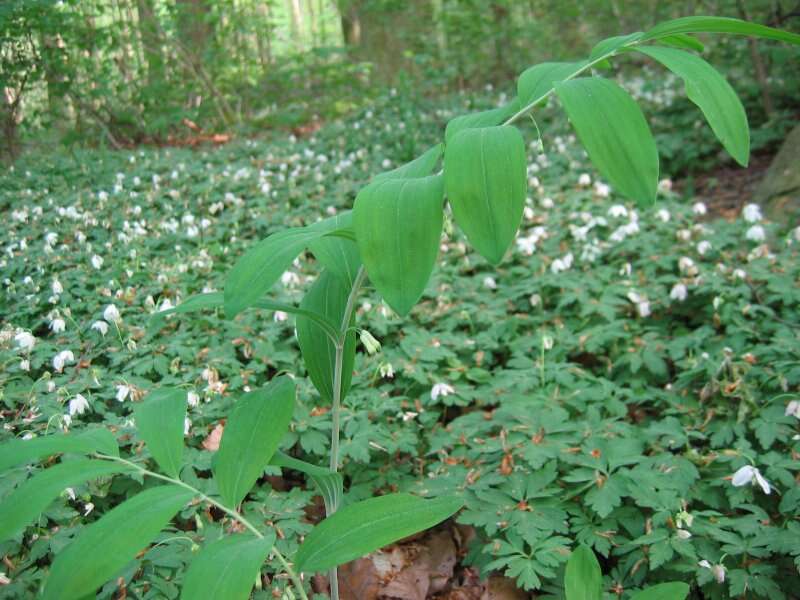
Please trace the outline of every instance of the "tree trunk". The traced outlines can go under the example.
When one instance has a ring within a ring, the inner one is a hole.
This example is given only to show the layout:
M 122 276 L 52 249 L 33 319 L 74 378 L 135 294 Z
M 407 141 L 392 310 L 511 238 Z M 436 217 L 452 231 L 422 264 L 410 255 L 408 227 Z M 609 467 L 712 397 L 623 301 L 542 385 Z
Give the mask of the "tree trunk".
M 137 0 L 137 14 L 140 34 L 147 70 L 148 85 L 153 86 L 160 85 L 164 79 L 164 60 L 162 46 L 161 29 L 154 11 L 153 0 Z

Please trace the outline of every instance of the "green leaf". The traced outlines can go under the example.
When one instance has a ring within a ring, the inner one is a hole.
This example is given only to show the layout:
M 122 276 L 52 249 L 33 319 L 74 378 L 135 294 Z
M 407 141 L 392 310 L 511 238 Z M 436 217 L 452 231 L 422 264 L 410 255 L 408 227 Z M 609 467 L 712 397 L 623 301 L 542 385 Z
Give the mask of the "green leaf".
M 739 164 L 746 167 L 749 161 L 750 145 L 749 127 L 745 110 L 734 90 L 722 75 L 702 58 L 678 49 L 654 46 L 637 48 L 640 52 L 661 63 L 684 80 L 686 92 L 689 99 L 699 107 L 705 116 L 711 128 L 724 147 Z
M 724 33 L 760 37 L 800 45 L 800 35 L 733 18 L 706 16 L 693 16 L 674 19 L 660 24 L 647 31 L 641 39 L 642 42 L 680 34 L 699 33 L 703 32 L 712 33 Z
M 690 589 L 688 584 L 681 582 L 668 582 L 655 585 L 638 592 L 632 595 L 630 600 L 683 600 L 688 596 Z
M 297 338 L 308 374 L 321 396 L 330 403 L 333 399 L 333 384 L 335 360 L 335 343 L 324 335 L 317 322 L 303 316 L 297 318 L 296 327 Z M 301 307 L 307 312 L 316 314 L 328 321 L 335 322 L 337 331 L 341 328 L 348 297 L 351 289 L 343 280 L 324 270 L 310 288 L 301 302 Z M 351 381 L 356 347 L 355 332 L 350 330 L 346 337 L 343 353 L 343 365 L 341 387 L 341 397 L 346 396 Z M 354 315 L 351 315 L 351 325 L 354 321 Z
M 147 328 L 158 328 L 162 326 L 164 318 L 168 315 L 190 313 L 209 308 L 221 308 L 224 304 L 224 297 L 222 293 L 214 292 L 192 296 L 177 306 L 151 315 Z M 266 299 L 262 299 L 255 302 L 252 307 L 274 311 L 280 311 L 304 316 L 317 322 L 324 331 L 335 337 L 338 325 L 336 326 L 319 315 L 295 306 Z
M 566 600 L 602 600 L 602 575 L 600 566 L 593 551 L 587 546 L 582 544 L 573 551 L 566 565 L 565 578 L 565 588 Z
M 238 260 L 228 274 L 225 285 L 224 295 L 225 311 L 228 318 L 232 318 L 241 311 L 253 305 L 271 288 L 299 254 L 313 242 L 327 235 L 337 235 L 346 232 L 347 215 L 338 215 L 301 228 L 293 228 L 278 232 L 257 243 Z
M 270 463 L 275 466 L 296 470 L 308 475 L 317 487 L 325 503 L 327 515 L 335 512 L 340 506 L 343 495 L 343 479 L 340 474 L 325 468 L 311 464 L 289 456 L 280 452 L 276 452 Z
M 443 223 L 443 176 L 435 175 L 420 179 L 384 180 L 369 185 L 359 192 L 354 205 L 354 225 L 360 253 L 370 280 L 392 308 L 401 316 L 405 316 L 421 297 L 432 272 L 438 254 Z
M 468 129 L 481 128 L 499 125 L 516 113 L 519 108 L 519 103 L 515 100 L 505 106 L 485 111 L 459 116 L 449 121 L 446 127 L 445 134 L 445 140 L 448 144 L 453 136 L 459 132 Z
M 114 436 L 108 429 L 96 428 L 81 433 L 61 435 L 50 435 L 34 438 L 29 440 L 15 439 L 0 445 L 0 472 L 20 464 L 33 462 L 41 458 L 60 453 L 90 454 L 98 452 L 114 456 L 119 456 L 118 445 Z
M 273 379 L 267 387 L 245 394 L 237 401 L 227 422 L 213 466 L 214 475 L 221 495 L 229 507 L 236 507 L 246 495 L 261 475 L 288 429 L 293 414 L 295 398 L 295 386 L 290 376 L 281 376 Z
M 637 41 L 643 35 L 642 31 L 629 34 L 611 37 L 601 41 L 596 44 L 591 51 L 589 57 L 590 61 L 594 61 L 603 56 L 611 55 L 620 49 L 633 42 Z
M 666 44 L 678 48 L 689 50 L 694 50 L 698 52 L 704 52 L 705 47 L 698 39 L 686 34 L 677 34 L 672 36 L 668 36 L 658 39 L 662 44 Z
M 299 571 L 309 573 L 323 571 L 367 554 L 386 545 L 418 532 L 429 528 L 448 518 L 462 507 L 463 501 L 459 498 L 445 496 L 429 500 L 406 494 L 392 494 L 365 500 L 346 506 L 317 525 L 305 538 L 295 556 L 295 563 Z
M 332 235 L 326 235 L 311 242 L 309 248 L 322 265 L 341 278 L 351 287 L 354 283 L 361 261 L 355 241 Z M 336 224 L 336 228 L 341 230 L 352 227 L 353 215 L 351 211 L 347 211 L 331 218 Z
M 525 70 L 519 77 L 517 84 L 518 102 L 523 106 L 537 104 L 553 89 L 555 84 L 572 77 L 587 65 L 588 61 L 578 62 L 551 62 L 538 64 Z
M 21 484 L 0 501 L 0 542 L 9 539 L 38 517 L 43 510 L 68 487 L 80 484 L 87 481 L 129 470 L 130 468 L 122 464 L 114 462 L 81 458 L 58 464 L 37 472 L 29 479 Z
M 72 543 L 56 555 L 47 580 L 43 596 L 47 600 L 77 600 L 94 593 L 96 589 L 115 575 L 145 547 L 186 503 L 192 499 L 193 493 L 181 487 L 170 484 L 147 489 L 113 509 L 96 522 L 83 529 Z
M 140 436 L 145 442 L 152 456 L 164 472 L 174 478 L 178 478 L 183 463 L 184 431 L 187 407 L 186 392 L 177 388 L 163 388 L 151 392 L 144 401 L 134 407 L 134 420 Z
M 408 163 L 390 171 L 378 174 L 372 178 L 371 183 L 392 179 L 406 179 L 424 177 L 430 175 L 434 170 L 443 152 L 443 145 L 440 143 L 430 148 L 417 158 Z
M 464 232 L 474 248 L 492 264 L 499 264 L 513 240 L 522 218 L 527 184 L 524 141 L 519 131 L 511 125 L 485 128 L 464 130 L 455 135 L 447 146 L 445 154 L 445 187 L 455 220 Z
M 185 575 L 181 595 L 182 600 L 195 600 L 201 598 L 228 600 L 247 600 L 259 574 L 261 566 L 272 549 L 275 538 L 274 533 L 270 532 L 267 537 L 260 538 L 247 534 L 234 534 L 206 544 L 192 561 Z
M 556 91 L 581 141 L 598 170 L 618 191 L 643 205 L 652 204 L 656 196 L 659 172 L 658 154 L 653 136 L 641 111 L 636 103 L 625 91 L 612 81 L 596 77 L 576 79 L 556 85 Z

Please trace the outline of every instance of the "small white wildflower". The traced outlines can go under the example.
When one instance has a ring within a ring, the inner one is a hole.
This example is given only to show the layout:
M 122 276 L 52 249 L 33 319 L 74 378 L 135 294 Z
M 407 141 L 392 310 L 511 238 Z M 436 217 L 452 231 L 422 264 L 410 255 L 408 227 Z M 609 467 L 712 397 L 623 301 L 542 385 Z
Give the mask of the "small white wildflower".
M 684 529 L 678 529 L 676 532 L 677 537 L 682 540 L 687 540 L 691 538 L 692 534 L 688 531 Z
M 768 495 L 771 493 L 771 487 L 768 481 L 763 477 L 758 469 L 750 465 L 745 465 L 736 471 L 733 475 L 731 481 L 735 487 L 741 487 L 749 484 L 760 486 L 764 493 Z
M 15 335 L 17 336 L 14 338 L 17 343 L 19 348 L 24 350 L 31 351 L 36 343 L 36 339 L 30 332 L 23 331 Z
M 747 275 L 747 273 L 742 269 L 738 268 L 733 271 L 733 274 L 734 278 L 739 279 L 746 279 Z
M 543 337 L 542 335 L 542 348 L 547 351 L 548 351 L 552 349 L 554 344 L 554 338 L 548 335 L 544 335 Z
M 55 370 L 59 373 L 63 371 L 64 366 L 71 363 L 75 361 L 73 352 L 69 350 L 65 350 L 58 353 L 53 359 L 52 363 Z
M 540 295 L 535 293 L 530 296 L 529 301 L 532 307 L 536 307 L 541 305 L 542 303 L 542 299 Z
M 765 240 L 766 236 L 764 228 L 760 225 L 753 225 L 747 230 L 746 235 L 746 239 L 753 241 L 759 242 Z
M 30 361 L 27 359 L 22 359 L 20 362 L 19 367 L 21 370 L 26 372 L 30 371 Z
M 62 293 L 63 293 L 63 287 L 59 280 L 55 279 L 54 279 L 51 286 L 52 292 L 53 294 L 58 295 Z
M 116 385 L 116 400 L 119 402 L 123 402 L 130 394 L 131 390 L 129 386 L 122 384 Z
M 56 318 L 51 321 L 49 326 L 50 330 L 54 333 L 59 333 L 65 331 L 65 321 L 60 318 Z
M 702 202 L 695 202 L 697 203 L 693 204 L 692 209 L 693 213 L 697 215 L 704 215 L 707 213 L 707 209 L 706 205 Z
M 394 370 L 392 364 L 388 362 L 384 362 L 379 365 L 379 371 L 382 378 L 386 379 L 390 379 L 394 377 Z
M 184 434 L 185 436 L 189 434 L 191 427 L 191 423 L 192 423 L 189 417 L 185 417 L 184 424 Z
M 618 218 L 623 218 L 628 216 L 628 210 L 624 205 L 618 204 L 617 205 L 613 205 L 609 208 L 607 213 L 609 217 Z
M 288 319 L 288 315 L 285 311 L 275 310 L 273 318 L 274 322 L 282 322 L 287 320 Z
M 373 355 L 380 351 L 381 347 L 380 342 L 373 337 L 366 329 L 362 329 L 360 335 L 360 339 L 362 343 L 367 351 L 369 355 Z
M 683 528 L 684 527 L 689 528 L 693 525 L 694 516 L 689 513 L 684 509 L 677 514 L 675 519 L 676 523 L 679 528 Z
M 108 324 L 104 321 L 100 321 L 98 320 L 91 324 L 91 329 L 100 332 L 102 336 L 105 336 L 108 330 Z
M 83 516 L 87 516 L 94 510 L 95 506 L 92 502 L 87 502 L 84 506 Z
M 670 298 L 681 302 L 685 301 L 688 295 L 688 291 L 686 286 L 682 283 L 676 283 L 673 287 L 670 293 Z
M 595 182 L 594 189 L 596 195 L 600 198 L 609 198 L 611 190 L 610 186 L 604 183 L 600 182 Z
M 656 214 L 657 218 L 661 220 L 662 222 L 666 223 L 670 221 L 671 216 L 668 210 L 667 210 L 663 208 L 658 210 Z
M 551 264 L 550 268 L 552 273 L 556 274 L 570 269 L 573 263 L 573 256 L 571 252 L 560 258 L 555 259 Z
M 200 398 L 198 394 L 192 390 L 187 393 L 187 402 L 190 407 L 195 407 L 199 405 Z
M 582 187 L 587 187 L 592 184 L 590 183 L 592 182 L 591 177 L 588 173 L 583 173 L 579 176 L 578 181 L 578 185 Z
M 68 409 L 70 416 L 78 415 L 82 415 L 89 407 L 89 403 L 87 399 L 81 394 L 76 394 L 76 396 L 69 401 Z
M 658 186 L 658 190 L 662 192 L 668 192 L 672 190 L 673 184 L 672 179 L 666 178 L 659 181 Z
M 432 387 L 430 395 L 431 400 L 435 401 L 439 397 L 445 397 L 451 394 L 455 393 L 455 389 L 450 385 L 446 383 L 437 383 Z
M 710 242 L 703 240 L 704 241 L 700 241 L 697 245 L 697 250 L 700 255 L 704 255 L 710 250 L 712 246 Z
M 762 220 L 762 215 L 761 210 L 759 205 L 751 203 L 745 206 L 742 211 L 742 215 L 745 221 L 752 223 Z
M 791 400 L 788 404 L 785 410 L 785 416 L 793 416 L 800 419 L 800 401 L 796 400 Z
M 121 320 L 121 316 L 119 311 L 114 304 L 108 304 L 104 310 L 103 314 L 103 318 L 109 323 L 119 323 Z
M 490 276 L 488 276 L 484 278 L 483 282 L 483 286 L 488 289 L 493 290 L 497 289 L 497 284 L 494 278 Z
M 296 273 L 289 271 L 285 271 L 281 277 L 281 281 L 283 285 L 290 288 L 294 287 L 300 283 L 300 278 Z
M 103 267 L 104 260 L 103 258 L 96 254 L 91 257 L 91 263 L 94 269 L 98 270 Z

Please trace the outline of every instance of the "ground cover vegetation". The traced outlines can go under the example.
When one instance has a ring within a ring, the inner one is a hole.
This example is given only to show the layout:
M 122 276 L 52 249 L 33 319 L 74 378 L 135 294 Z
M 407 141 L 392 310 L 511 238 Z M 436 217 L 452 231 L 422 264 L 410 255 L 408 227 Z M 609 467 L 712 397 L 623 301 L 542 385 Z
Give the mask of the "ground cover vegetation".
M 17 468 L 4 477 L 7 523 L 27 517 L 35 526 L 9 529 L 3 591 L 20 597 L 73 585 L 77 598 L 121 572 L 99 596 L 191 597 L 211 581 L 246 597 L 262 561 L 269 561 L 254 596 L 307 596 L 296 570 L 323 571 L 383 545 L 347 540 L 347 509 L 364 506 L 348 525 L 370 518 L 368 508 L 395 498 L 419 526 L 387 532 L 383 544 L 435 524 L 465 505 L 454 518 L 471 532 L 461 561 L 483 574 L 505 573 L 522 589 L 571 598 L 590 590 L 627 597 L 661 582 L 684 580 L 705 597 L 789 597 L 797 575 L 797 376 L 797 228 L 764 220 L 760 207 L 748 204 L 732 222 L 710 220 L 706 204 L 675 193 L 671 180 L 648 171 L 646 146 L 637 169 L 620 171 L 586 131 L 577 88 L 556 88 L 540 118 L 523 126 L 521 228 L 486 234 L 464 204 L 440 215 L 431 281 L 417 290 L 397 283 L 417 275 L 382 259 L 367 235 L 376 223 L 373 205 L 409 182 L 440 201 L 444 184 L 452 203 L 463 181 L 450 181 L 472 132 L 509 130 L 494 123 L 508 119 L 508 95 L 456 96 L 422 111 L 395 92 L 350 119 L 334 122 L 308 137 L 241 142 L 213 151 L 169 149 L 111 153 L 83 152 L 20 161 L 0 182 L 11 203 L 4 246 L 3 415 L 14 449 L 42 447 L 23 461 L 59 452 L 92 452 L 110 461 L 61 460 L 27 481 L 31 469 Z M 292 254 L 272 277 L 246 272 L 253 255 L 274 263 L 280 247 L 251 243 L 287 228 L 317 235 Z M 84 551 L 137 517 L 145 506 L 160 525 L 120 543 L 101 569 Z M 746 164 L 750 146 L 738 131 L 694 95 L 727 151 Z M 649 107 L 673 104 L 677 80 L 653 90 L 635 78 L 618 81 Z M 444 175 L 405 180 L 410 170 L 390 171 L 419 154 L 432 173 L 442 153 L 435 144 L 447 124 Z M 51 492 L 43 506 L 8 502 L 36 481 Z M 596 174 L 566 121 L 554 117 L 558 95 L 602 175 Z M 458 132 L 452 117 L 480 107 L 493 109 Z M 354 234 L 370 279 L 357 298 L 364 274 L 348 254 Z M 70 433 L 71 449 L 46 446 L 57 430 Z M 228 580 L 202 577 L 226 560 L 233 568 Z M 690 588 L 663 585 L 650 593 L 683 598 Z M 674 47 L 651 56 L 668 65 L 685 52 Z M 82 472 L 58 500 L 62 473 Z M 257 450 L 265 464 L 248 465 L 243 450 Z M 339 297 L 331 291 L 341 274 L 349 285 Z M 156 542 L 132 561 L 126 550 Z M 348 507 L 324 520 L 340 505 L 343 481 Z M 310 381 L 297 377 L 300 354 Z M 346 225 L 355 198 L 354 233 Z M 250 434 L 265 425 L 256 449 Z M 169 531 L 157 532 L 177 512 Z

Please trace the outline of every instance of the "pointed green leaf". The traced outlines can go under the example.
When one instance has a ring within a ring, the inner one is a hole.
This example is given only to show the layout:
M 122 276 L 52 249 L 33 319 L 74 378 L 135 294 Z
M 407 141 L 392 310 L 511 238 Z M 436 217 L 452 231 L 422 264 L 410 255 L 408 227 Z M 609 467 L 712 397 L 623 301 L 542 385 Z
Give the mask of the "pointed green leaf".
M 699 52 L 704 52 L 705 47 L 701 42 L 692 36 L 687 34 L 676 34 L 676 35 L 659 38 L 660 43 L 688 50 L 693 50 Z
M 108 429 L 96 428 L 81 433 L 64 435 L 60 434 L 48 435 L 27 440 L 21 439 L 15 439 L 0 445 L 0 473 L 16 465 L 33 462 L 50 455 L 62 453 L 90 454 L 98 452 L 114 456 L 119 456 L 118 445 L 114 436 Z
M 510 125 L 477 129 L 467 129 L 456 134 L 447 146 L 445 154 L 445 188 L 456 222 L 465 233 L 472 246 L 492 264 L 499 264 L 513 240 L 522 218 L 527 184 L 527 172 L 524 142 L 520 132 Z
M 308 375 L 323 398 L 329 402 L 333 401 L 333 384 L 335 360 L 335 343 L 324 334 L 317 322 L 304 316 L 298 316 L 296 323 L 296 334 Z M 325 269 L 307 292 L 300 305 L 305 311 L 316 314 L 328 321 L 337 323 L 336 330 L 340 330 L 351 287 L 347 286 L 343 280 Z M 350 386 L 354 361 L 356 343 L 354 331 L 350 331 L 345 338 L 341 387 L 341 397 L 346 396 Z M 354 315 L 350 317 L 353 324 Z
M 346 224 L 349 216 L 343 215 L 326 219 L 305 227 L 288 229 L 274 234 L 257 243 L 244 254 L 234 265 L 227 276 L 224 293 L 225 311 L 228 318 L 233 318 L 236 314 L 253 305 L 273 286 L 298 255 L 313 242 L 326 235 L 334 235 L 347 229 L 341 225 Z
M 421 155 L 410 162 L 393 170 L 378 174 L 372 178 L 371 182 L 393 179 L 403 179 L 424 177 L 430 175 L 434 170 L 443 153 L 443 145 L 440 143 L 428 149 Z
M 186 391 L 176 388 L 163 388 L 151 392 L 142 403 L 134 406 L 134 420 L 140 436 L 145 442 L 152 456 L 164 472 L 174 478 L 178 478 L 182 465 L 185 421 L 187 409 Z
M 739 164 L 746 167 L 749 161 L 750 145 L 749 127 L 745 110 L 734 90 L 722 75 L 702 58 L 679 49 L 654 46 L 637 48 L 640 52 L 661 63 L 684 80 L 686 92 L 689 99 L 699 107 L 705 116 L 711 128 L 724 147 Z
M 56 556 L 46 583 L 43 597 L 47 600 L 77 600 L 94 593 L 96 589 L 113 577 L 145 547 L 186 503 L 192 499 L 193 493 L 181 487 L 170 484 L 147 489 L 108 512 L 99 520 L 80 531 L 75 540 Z
M 259 574 L 260 568 L 272 549 L 276 534 L 270 532 L 266 537 L 260 538 L 247 534 L 234 534 L 206 544 L 192 561 L 184 578 L 181 596 L 182 600 L 196 600 L 202 598 L 226 600 L 247 600 Z
M 280 452 L 276 452 L 271 461 L 272 465 L 299 471 L 309 476 L 317 487 L 324 501 L 326 508 L 326 513 L 330 514 L 336 511 L 340 505 L 343 495 L 343 479 L 340 474 L 325 468 L 314 465 L 289 456 Z
M 574 76 L 587 66 L 588 61 L 581 61 L 577 62 L 551 62 L 538 64 L 525 70 L 519 77 L 517 85 L 518 101 L 521 106 L 526 106 L 537 104 L 553 89 L 555 84 L 563 81 Z
M 640 41 L 648 41 L 678 34 L 685 34 L 706 32 L 711 33 L 725 33 L 758 37 L 796 44 L 800 44 L 800 35 L 733 18 L 706 16 L 694 16 L 680 18 L 660 23 L 645 33 Z
M 129 470 L 131 468 L 122 464 L 108 461 L 84 459 L 82 458 L 61 463 L 37 472 L 29 479 L 22 483 L 0 501 L 0 541 L 6 540 L 14 536 L 37 517 L 56 498 L 68 487 L 78 485 L 87 481 Z
M 597 77 L 576 79 L 556 85 L 556 91 L 581 141 L 598 170 L 618 191 L 643 205 L 652 204 L 656 196 L 659 172 L 658 152 L 650 129 L 638 105 L 625 91 L 612 81 Z
M 610 55 L 622 48 L 641 38 L 643 34 L 642 32 L 636 32 L 631 34 L 611 37 L 601 41 L 594 46 L 590 53 L 589 59 L 593 61 L 601 57 Z
M 446 127 L 445 134 L 445 139 L 448 144 L 453 136 L 459 132 L 466 129 L 480 128 L 500 125 L 519 110 L 519 102 L 516 100 L 504 106 L 485 111 L 459 116 L 449 121 Z
M 603 595 L 602 586 L 602 575 L 600 566 L 593 551 L 585 545 L 579 545 L 572 553 L 567 563 L 565 575 L 565 590 L 566 600 L 602 600 Z
M 281 376 L 273 379 L 267 387 L 245 394 L 238 399 L 225 426 L 219 449 L 213 464 L 214 475 L 221 495 L 229 507 L 233 508 L 239 504 L 262 474 L 286 433 L 293 414 L 295 398 L 295 386 L 290 376 Z
M 630 600 L 683 600 L 688 596 L 690 589 L 686 583 L 680 582 L 668 582 L 649 587 L 632 595 Z
M 344 280 L 347 285 L 352 286 L 355 280 L 361 261 L 355 241 L 336 236 L 326 235 L 310 243 L 309 248 L 314 255 L 325 268 Z M 352 210 L 331 218 L 336 222 L 336 229 L 344 229 L 352 227 L 353 221 Z
M 295 555 L 295 563 L 298 570 L 307 573 L 320 572 L 362 556 L 405 537 L 434 526 L 457 512 L 464 504 L 460 498 L 446 496 L 429 500 L 406 494 L 391 494 L 362 501 L 346 506 L 321 522 L 306 537 Z
M 354 207 L 354 224 L 360 253 L 370 280 L 391 307 L 401 316 L 405 316 L 421 297 L 432 272 L 438 254 L 443 223 L 443 176 L 435 175 L 419 179 L 383 180 L 369 185 L 359 192 Z
M 162 326 L 164 318 L 171 314 L 184 314 L 212 308 L 221 308 L 224 304 L 223 294 L 218 292 L 192 296 L 177 306 L 154 314 L 150 318 L 148 328 L 157 328 Z M 338 327 L 316 314 L 295 306 L 266 299 L 262 299 L 255 302 L 252 307 L 275 311 L 280 311 L 304 316 L 317 322 L 320 327 L 330 335 L 335 336 Z

